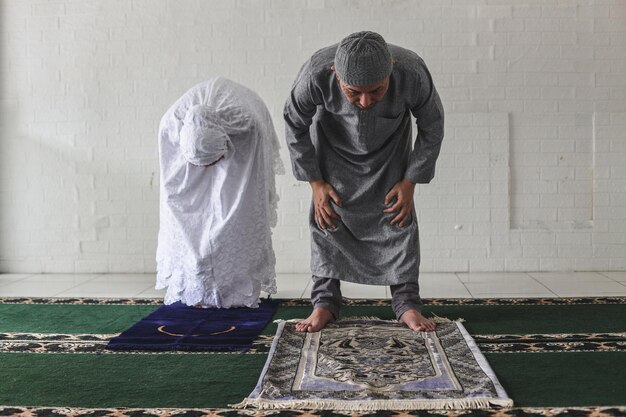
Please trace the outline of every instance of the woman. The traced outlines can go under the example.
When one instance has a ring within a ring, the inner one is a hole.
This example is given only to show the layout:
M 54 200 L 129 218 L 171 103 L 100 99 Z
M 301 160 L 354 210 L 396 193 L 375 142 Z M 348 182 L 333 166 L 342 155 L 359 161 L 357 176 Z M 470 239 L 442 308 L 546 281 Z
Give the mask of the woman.
M 253 91 L 232 81 L 222 78 L 215 78 L 195 86 L 182 96 L 164 115 L 159 126 L 160 186 L 160 226 L 157 251 L 157 289 L 167 288 L 164 303 L 169 304 L 179 301 L 190 306 L 226 308 L 235 307 L 257 307 L 260 291 L 276 294 L 275 273 L 275 256 L 272 248 L 270 227 L 275 227 L 277 220 L 277 196 L 275 186 L 275 175 L 283 170 L 278 151 L 279 146 L 269 112 L 260 97 Z

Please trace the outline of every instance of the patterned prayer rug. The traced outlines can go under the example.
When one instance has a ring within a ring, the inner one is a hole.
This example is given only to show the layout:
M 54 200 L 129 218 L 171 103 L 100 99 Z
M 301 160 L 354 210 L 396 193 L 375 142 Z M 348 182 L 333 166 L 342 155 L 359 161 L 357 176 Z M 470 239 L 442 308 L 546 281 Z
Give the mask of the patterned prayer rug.
M 507 396 L 487 362 L 461 323 L 439 320 L 436 332 L 413 332 L 398 322 L 367 318 L 352 318 L 339 321 L 316 333 L 298 333 L 293 322 L 281 322 L 267 361 L 258 383 L 251 395 L 235 407 L 243 408 L 250 406 L 262 409 L 301 409 L 370 411 L 377 410 L 450 409 L 472 409 L 496 406 L 510 407 L 514 404 Z
M 226 309 L 189 307 L 181 303 L 162 306 L 118 336 L 111 339 L 107 345 L 107 349 L 118 350 L 144 350 L 169 351 L 173 350 L 198 351 L 246 351 L 250 349 L 252 344 L 272 318 L 279 304 L 277 301 L 265 300 L 260 302 L 258 308 L 236 308 Z

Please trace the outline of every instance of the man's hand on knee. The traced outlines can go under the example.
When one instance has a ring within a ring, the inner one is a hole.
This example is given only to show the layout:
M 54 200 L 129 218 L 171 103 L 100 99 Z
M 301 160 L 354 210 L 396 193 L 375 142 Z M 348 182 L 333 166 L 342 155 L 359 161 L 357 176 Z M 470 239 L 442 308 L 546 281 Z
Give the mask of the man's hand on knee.
M 397 201 L 391 206 L 383 210 L 384 213 L 399 213 L 389 222 L 392 224 L 399 224 L 401 228 L 410 221 L 413 209 L 413 198 L 415 185 L 406 179 L 403 179 L 395 184 L 386 196 L 384 202 L 385 206 L 390 204 L 395 197 Z
M 317 180 L 309 182 L 312 188 L 313 196 L 315 220 L 318 225 L 321 229 L 325 229 L 327 227 L 336 228 L 336 224 L 332 220 L 339 220 L 340 216 L 336 213 L 330 204 L 331 199 L 337 206 L 341 207 L 341 200 L 333 187 L 328 183 L 323 180 Z

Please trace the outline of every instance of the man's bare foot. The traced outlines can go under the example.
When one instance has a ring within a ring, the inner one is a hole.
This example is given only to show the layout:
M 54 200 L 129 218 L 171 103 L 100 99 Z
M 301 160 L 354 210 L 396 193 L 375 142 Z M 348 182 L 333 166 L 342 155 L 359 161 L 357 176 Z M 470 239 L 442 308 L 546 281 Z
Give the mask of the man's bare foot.
M 296 331 L 301 332 L 316 332 L 321 330 L 330 322 L 334 321 L 334 317 L 332 313 L 328 310 L 324 308 L 318 307 L 313 310 L 310 316 L 306 319 L 301 321 L 296 324 Z
M 436 326 L 434 322 L 426 318 L 417 310 L 413 309 L 409 309 L 403 313 L 399 319 L 399 321 L 407 325 L 411 329 L 415 331 L 434 331 Z

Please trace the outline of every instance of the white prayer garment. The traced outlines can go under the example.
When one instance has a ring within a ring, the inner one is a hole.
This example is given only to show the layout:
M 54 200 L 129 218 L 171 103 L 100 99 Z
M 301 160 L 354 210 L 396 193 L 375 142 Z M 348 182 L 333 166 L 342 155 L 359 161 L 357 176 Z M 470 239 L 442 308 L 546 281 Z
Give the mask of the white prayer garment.
M 223 308 L 238 307 L 257 307 L 260 292 L 276 293 L 274 253 L 272 247 L 270 227 L 277 225 L 277 197 L 274 174 L 283 174 L 283 168 L 278 151 L 279 145 L 268 109 L 258 95 L 250 89 L 224 78 L 215 78 L 195 86 L 182 96 L 164 115 L 159 125 L 160 189 L 160 226 L 157 251 L 157 289 L 167 288 L 164 304 L 180 301 L 187 305 Z

